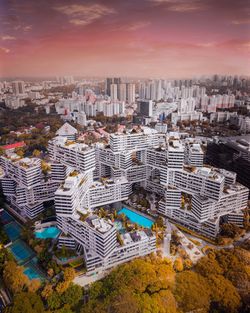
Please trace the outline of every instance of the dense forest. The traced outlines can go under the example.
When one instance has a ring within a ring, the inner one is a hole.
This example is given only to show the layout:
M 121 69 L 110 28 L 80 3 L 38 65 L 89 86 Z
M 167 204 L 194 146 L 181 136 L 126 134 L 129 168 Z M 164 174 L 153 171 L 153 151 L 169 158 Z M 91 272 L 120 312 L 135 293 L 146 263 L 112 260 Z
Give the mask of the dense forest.
M 211 252 L 206 256 L 199 260 L 195 266 L 188 264 L 174 264 L 168 259 L 164 258 L 159 254 L 153 254 L 147 257 L 134 260 L 116 268 L 102 280 L 92 284 L 89 289 L 85 290 L 72 282 L 75 274 L 73 269 L 66 267 L 58 279 L 42 284 L 35 280 L 30 282 L 22 272 L 22 268 L 2 252 L 0 256 L 0 268 L 5 284 L 14 296 L 13 305 L 4 311 L 8 313 L 40 313 L 44 312 L 51 313 L 181 313 L 190 312 L 213 313 L 249 313 L 250 291 L 250 252 L 241 248 L 236 248 L 229 250 L 220 250 Z

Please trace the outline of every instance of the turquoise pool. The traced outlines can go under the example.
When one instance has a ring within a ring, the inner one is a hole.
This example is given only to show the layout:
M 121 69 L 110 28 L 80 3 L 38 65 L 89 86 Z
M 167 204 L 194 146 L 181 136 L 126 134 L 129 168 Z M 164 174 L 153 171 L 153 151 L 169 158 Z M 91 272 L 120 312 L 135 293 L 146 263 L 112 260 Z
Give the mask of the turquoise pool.
M 10 222 L 10 223 L 4 226 L 4 229 L 10 240 L 13 241 L 17 240 L 20 236 L 21 232 L 21 226 L 15 222 Z
M 9 223 L 14 220 L 11 215 L 9 215 L 5 210 L 0 212 L 0 218 L 3 225 L 4 223 L 4 225 Z
M 126 215 L 131 222 L 136 223 L 141 226 L 145 228 L 151 228 L 154 223 L 152 220 L 147 218 L 140 214 L 128 209 L 129 208 L 122 208 L 118 213 L 118 214 L 122 214 L 122 213 Z
M 32 261 L 31 261 L 25 265 L 24 272 L 24 273 L 30 280 L 34 279 L 38 279 L 41 280 L 45 279 L 45 278 L 44 274 L 40 271 L 38 267 L 33 260 L 34 260 L 33 258 Z
M 28 245 L 21 240 L 16 240 L 9 248 L 16 260 L 19 264 L 23 264 L 26 262 L 35 255 L 33 251 L 30 249 Z
M 41 239 L 47 239 L 51 238 L 49 239 L 57 238 L 61 231 L 56 227 L 52 226 L 53 227 L 49 227 L 42 229 L 44 230 L 38 231 L 35 232 L 35 237 Z

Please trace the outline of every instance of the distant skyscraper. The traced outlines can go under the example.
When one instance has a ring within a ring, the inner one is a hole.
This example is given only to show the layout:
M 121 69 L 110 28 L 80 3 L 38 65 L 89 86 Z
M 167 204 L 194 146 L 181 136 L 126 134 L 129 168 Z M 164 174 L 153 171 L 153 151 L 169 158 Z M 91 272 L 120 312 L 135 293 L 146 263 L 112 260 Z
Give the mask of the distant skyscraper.
M 121 82 L 121 78 L 106 78 L 105 91 L 108 96 L 111 96 L 111 84 L 114 84 L 119 85 Z
M 134 103 L 135 101 L 135 85 L 136 84 L 131 83 L 127 84 L 127 97 L 128 103 Z
M 139 97 L 140 99 L 144 99 L 147 98 L 146 95 L 146 84 L 143 82 L 139 84 Z
M 111 91 L 110 87 L 112 83 L 112 78 L 106 78 L 106 83 L 105 90 L 106 88 L 106 93 L 109 97 L 111 95 Z
M 160 101 L 158 100 L 162 99 L 162 82 L 161 80 L 157 80 L 156 83 L 156 96 L 155 100 Z
M 113 78 L 113 83 L 118 85 L 119 84 L 121 83 L 121 78 Z
M 121 101 L 126 101 L 126 84 L 124 83 L 120 83 L 118 86 L 118 99 Z
M 156 100 L 156 85 L 154 81 L 153 80 L 150 84 L 150 97 L 147 99 Z
M 153 101 L 151 100 L 142 100 L 138 101 L 138 113 L 140 113 L 140 114 L 145 116 L 150 117 L 153 115 Z
M 64 82 L 67 86 L 68 85 L 74 84 L 74 80 L 73 76 L 65 76 L 64 78 Z
M 12 88 L 13 92 L 15 95 L 24 94 L 25 92 L 25 88 L 24 81 L 13 81 L 12 84 Z
M 118 96 L 117 91 L 117 84 L 111 84 L 110 87 L 110 95 L 112 100 L 117 100 L 118 97 L 116 96 Z

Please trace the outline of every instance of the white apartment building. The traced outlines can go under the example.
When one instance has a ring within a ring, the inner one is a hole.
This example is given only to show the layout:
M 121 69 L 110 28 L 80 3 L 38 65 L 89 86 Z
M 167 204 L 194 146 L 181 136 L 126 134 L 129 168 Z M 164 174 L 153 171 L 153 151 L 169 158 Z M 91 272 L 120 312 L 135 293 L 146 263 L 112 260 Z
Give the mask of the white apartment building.
M 80 143 L 69 141 L 65 138 L 56 137 L 49 144 L 49 152 L 53 161 L 51 169 L 51 174 L 54 179 L 62 183 L 55 193 L 55 203 L 58 225 L 63 233 L 59 240 L 59 245 L 64 244 L 69 247 L 75 247 L 83 252 L 88 272 L 107 269 L 136 257 L 145 255 L 156 250 L 156 238 L 150 230 L 140 231 L 132 233 L 121 234 L 123 245 L 117 241 L 117 231 L 113 223 L 95 216 L 95 208 L 105 205 L 123 201 L 127 199 L 132 192 L 132 182 L 135 180 L 140 182 L 142 179 L 146 180 L 147 168 L 145 165 L 140 166 L 136 164 L 137 171 L 129 166 L 131 161 L 132 154 L 130 151 L 116 154 L 109 148 L 107 148 L 100 144 L 96 146 L 96 153 L 92 154 L 93 148 L 88 146 L 79 149 L 78 145 L 84 145 Z M 120 166 L 124 169 L 118 175 L 116 172 L 113 178 L 106 178 L 102 175 L 109 169 L 110 174 L 112 169 L 115 173 L 116 166 Z M 92 178 L 95 170 L 95 180 Z M 83 164 L 85 160 L 89 166 Z M 81 216 L 88 216 L 86 219 Z M 103 160 L 99 165 L 99 160 Z M 95 161 L 97 165 L 95 169 Z M 88 155 L 85 154 L 86 150 Z
M 11 206 L 19 214 L 23 217 L 26 217 L 30 219 L 34 219 L 38 215 L 44 210 L 44 202 L 54 200 L 55 192 L 58 187 L 58 182 L 53 180 L 49 173 L 47 177 L 42 174 L 41 165 L 41 160 L 37 158 L 19 158 L 16 154 L 12 154 L 8 157 L 2 156 L 0 159 L 0 164 L 4 173 L 0 178 L 3 192 Z
M 67 140 L 68 139 L 60 136 L 55 138 L 49 142 L 49 155 L 53 161 L 57 161 L 63 164 L 84 172 L 85 171 L 90 171 L 94 170 L 95 166 L 95 149 L 85 144 Z
M 202 167 L 203 165 L 204 153 L 201 144 L 192 140 L 187 140 L 187 142 L 185 144 L 185 163 L 188 165 L 198 167 Z
M 42 177 L 40 159 L 9 159 L 1 156 L 1 165 L 5 175 L 1 177 L 3 192 L 11 202 L 12 206 L 20 210 L 22 214 L 31 218 L 42 212 L 44 199 L 54 199 L 58 225 L 62 232 L 58 242 L 59 246 L 65 245 L 83 253 L 88 272 L 93 273 L 107 269 L 137 257 L 146 255 L 156 250 L 156 236 L 148 229 L 120 234 L 121 239 L 117 238 L 117 225 L 109 219 L 104 219 L 97 216 L 96 211 L 99 207 L 111 204 L 120 207 L 122 201 L 127 200 L 132 193 L 135 185 L 143 187 L 149 192 L 157 194 L 160 199 L 157 205 L 158 214 L 162 216 L 211 238 L 215 238 L 220 230 L 220 224 L 223 219 L 241 226 L 244 220 L 242 211 L 247 205 L 249 189 L 236 182 L 236 173 L 210 167 L 203 165 L 203 151 L 200 144 L 193 139 L 181 140 L 176 133 L 168 134 L 161 133 L 147 127 L 139 127 L 111 134 L 108 144 L 98 143 L 94 145 L 88 145 L 80 141 L 70 139 L 66 136 L 57 136 L 49 142 L 49 154 L 51 158 L 51 171 L 46 182 Z
M 178 101 L 178 105 L 177 112 L 173 112 L 171 115 L 171 122 L 175 124 L 179 121 L 188 121 L 201 120 L 203 116 L 201 112 L 195 110 L 196 104 L 196 99 L 191 97 L 192 98 L 183 98 Z

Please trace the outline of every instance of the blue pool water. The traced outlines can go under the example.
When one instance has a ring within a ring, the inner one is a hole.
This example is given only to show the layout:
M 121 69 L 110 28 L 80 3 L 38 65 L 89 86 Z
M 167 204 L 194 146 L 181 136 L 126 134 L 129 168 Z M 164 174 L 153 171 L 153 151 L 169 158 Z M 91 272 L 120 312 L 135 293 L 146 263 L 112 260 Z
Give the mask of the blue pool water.
M 129 208 L 122 208 L 118 213 L 118 214 L 122 214 L 122 213 L 126 215 L 131 222 L 136 223 L 141 226 L 145 228 L 151 228 L 151 227 L 154 223 L 153 221 L 133 211 L 128 209 Z
M 21 226 L 15 222 L 12 222 L 4 226 L 4 229 L 10 240 L 13 241 L 17 240 L 20 236 L 21 230 Z
M 33 255 L 34 257 L 34 253 L 22 240 L 18 240 L 14 242 L 9 248 L 15 258 L 19 264 L 22 264 L 29 260 Z
M 11 215 L 10 215 L 5 211 L 1 211 L 0 214 L 0 218 L 3 225 L 4 223 L 4 225 L 9 223 L 10 222 L 14 220 Z
M 41 231 L 39 231 L 35 232 L 35 237 L 40 239 L 44 239 L 55 238 L 60 234 L 60 230 L 56 227 L 53 226 L 51 227 L 46 228 Z
M 27 263 L 24 269 L 24 273 L 30 280 L 35 279 L 43 280 L 46 277 L 43 274 L 32 260 L 31 262 Z
M 21 235 L 21 231 L 22 229 L 21 225 L 17 223 L 13 217 L 5 211 L 0 211 L 0 219 L 3 225 L 5 231 L 12 243 L 8 248 L 8 249 L 12 254 L 18 263 L 19 264 L 24 266 L 24 273 L 30 280 L 35 279 L 45 280 L 45 275 L 39 268 L 37 263 L 37 259 L 34 252 L 24 241 L 20 239 Z

